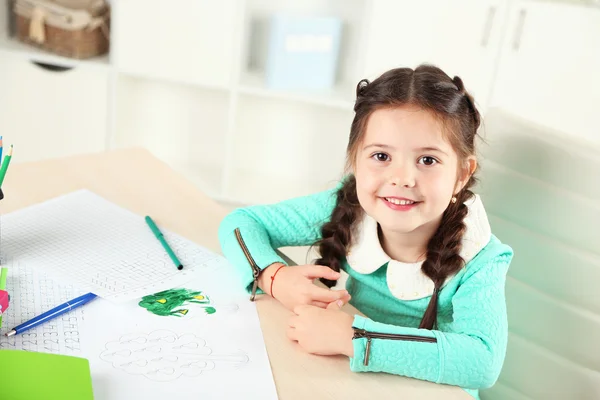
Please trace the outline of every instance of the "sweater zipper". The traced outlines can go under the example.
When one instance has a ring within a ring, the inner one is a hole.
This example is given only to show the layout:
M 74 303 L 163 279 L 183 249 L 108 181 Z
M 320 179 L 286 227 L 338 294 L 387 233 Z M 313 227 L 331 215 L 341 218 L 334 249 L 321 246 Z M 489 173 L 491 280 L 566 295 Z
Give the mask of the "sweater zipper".
M 413 335 L 394 334 L 371 332 L 367 331 L 363 329 L 354 328 L 354 332 L 353 339 L 367 338 L 367 342 L 365 350 L 364 361 L 364 366 L 368 366 L 371 344 L 372 339 L 378 339 L 399 340 L 421 342 L 436 343 L 437 339 L 436 338 Z
M 250 300 L 254 302 L 256 293 L 258 286 L 258 278 L 261 271 L 260 269 L 251 255 L 241 235 L 240 229 L 236 227 L 235 232 L 236 238 L 245 255 L 248 262 L 252 268 L 253 272 L 253 278 L 254 278 Z

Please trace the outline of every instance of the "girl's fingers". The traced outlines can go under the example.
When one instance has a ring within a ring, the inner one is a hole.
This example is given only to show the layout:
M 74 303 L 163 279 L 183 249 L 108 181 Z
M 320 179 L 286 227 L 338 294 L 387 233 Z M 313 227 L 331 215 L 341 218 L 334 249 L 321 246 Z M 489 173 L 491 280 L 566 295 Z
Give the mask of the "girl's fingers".
M 303 275 L 310 279 L 324 278 L 326 279 L 335 280 L 340 278 L 340 273 L 334 271 L 330 268 L 325 266 L 315 265 L 308 265 L 310 266 L 305 266 L 302 270 Z
M 310 296 L 312 297 L 313 301 L 319 301 L 324 302 L 328 304 L 339 299 L 342 299 L 349 294 L 346 290 L 340 290 L 340 291 L 322 288 L 315 286 L 311 290 Z

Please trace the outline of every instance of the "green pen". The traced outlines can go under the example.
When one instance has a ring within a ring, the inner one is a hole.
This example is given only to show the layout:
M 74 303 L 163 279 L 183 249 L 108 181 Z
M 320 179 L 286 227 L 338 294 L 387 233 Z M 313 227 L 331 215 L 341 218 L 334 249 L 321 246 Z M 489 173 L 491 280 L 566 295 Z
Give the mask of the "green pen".
M 9 165 L 12 157 L 13 148 L 12 144 L 0 167 L 0 188 L 2 184 L 4 179 Z
M 160 242 L 167 253 L 176 266 L 178 270 L 182 270 L 183 266 L 171 248 L 166 241 L 162 233 L 154 222 L 149 215 L 144 218 L 146 222 L 156 237 Z
M 8 268 L 4 267 L 2 267 L 0 271 L 0 290 L 6 290 L 6 286 L 7 278 Z M 2 316 L 0 313 L 0 328 L 2 325 Z

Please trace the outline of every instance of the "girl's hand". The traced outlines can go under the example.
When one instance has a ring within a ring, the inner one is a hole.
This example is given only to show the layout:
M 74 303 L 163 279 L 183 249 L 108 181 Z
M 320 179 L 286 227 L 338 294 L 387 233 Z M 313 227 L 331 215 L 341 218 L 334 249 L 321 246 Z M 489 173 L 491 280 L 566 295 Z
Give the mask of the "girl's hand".
M 352 340 L 354 333 L 352 326 L 354 318 L 340 309 L 342 303 L 338 301 L 332 303 L 325 309 L 319 308 L 312 306 L 299 306 L 294 309 L 295 315 L 289 319 L 287 334 L 288 338 L 298 343 L 303 349 L 309 353 L 320 355 L 335 355 L 342 354 L 352 358 L 354 353 Z
M 309 305 L 324 308 L 330 303 L 339 300 L 346 304 L 350 299 L 350 296 L 346 290 L 333 290 L 317 286 L 312 282 L 316 279 L 323 278 L 334 280 L 340 278 L 340 273 L 332 270 L 329 267 L 317 265 L 285 266 L 279 269 L 283 264 L 275 263 L 264 270 L 260 277 L 259 285 L 262 290 L 277 299 L 287 308 L 291 310 L 300 305 Z M 272 276 L 276 273 L 277 274 L 272 282 Z

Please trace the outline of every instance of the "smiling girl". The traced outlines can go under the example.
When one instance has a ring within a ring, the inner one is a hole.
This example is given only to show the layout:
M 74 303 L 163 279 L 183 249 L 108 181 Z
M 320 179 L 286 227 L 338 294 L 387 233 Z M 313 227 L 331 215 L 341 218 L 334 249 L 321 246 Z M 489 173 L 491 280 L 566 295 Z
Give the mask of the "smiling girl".
M 472 97 L 467 93 L 460 78 L 452 79 L 436 66 L 421 65 L 417 69 L 401 68 L 390 70 L 372 82 L 365 80 L 358 83 L 354 118 L 347 147 L 347 174 L 335 189 L 270 205 L 255 206 L 235 210 L 222 221 L 219 232 L 223 252 L 239 272 L 253 301 L 257 293 L 273 296 L 294 313 L 289 321 L 288 337 L 310 353 L 325 355 L 345 354 L 353 371 L 380 371 L 462 387 L 475 398 L 479 398 L 478 389 L 493 386 L 503 366 L 507 342 L 507 321 L 504 291 L 506 274 L 513 255 L 512 249 L 493 235 L 480 197 L 472 192 L 478 163 L 474 145 L 481 119 Z M 317 245 L 320 256 L 313 265 L 288 266 L 274 250 L 281 247 Z M 349 274 L 345 290 L 332 290 L 341 269 Z M 365 315 L 349 315 L 339 308 L 348 301 Z M 328 288 L 314 284 L 319 278 Z

